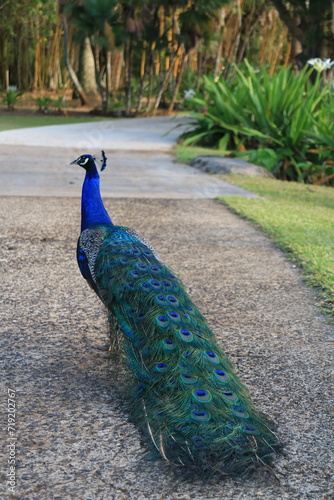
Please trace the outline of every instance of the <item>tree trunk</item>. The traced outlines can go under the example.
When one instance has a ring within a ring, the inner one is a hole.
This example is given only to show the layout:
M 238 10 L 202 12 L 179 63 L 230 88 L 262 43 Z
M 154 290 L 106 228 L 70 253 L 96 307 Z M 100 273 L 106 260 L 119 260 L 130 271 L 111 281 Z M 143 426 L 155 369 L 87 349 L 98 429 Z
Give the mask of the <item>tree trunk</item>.
M 89 101 L 86 94 L 79 81 L 75 72 L 72 67 L 70 63 L 69 55 L 68 40 L 68 36 L 67 23 L 65 15 L 63 15 L 62 19 L 64 31 L 65 48 L 65 52 L 66 64 L 70 77 L 80 97 L 83 104 L 89 105 Z
M 52 90 L 56 90 L 58 87 L 58 69 L 57 50 L 59 46 L 59 18 L 57 15 L 56 25 L 52 39 L 51 46 L 48 59 L 48 67 L 47 71 L 48 79 L 48 87 Z
M 130 115 L 131 108 L 132 88 L 132 70 L 133 48 L 133 36 L 134 35 L 130 34 L 130 39 L 128 45 L 127 55 L 127 59 L 125 69 L 126 67 L 125 82 L 125 89 L 126 93 L 125 110 L 126 116 Z
M 109 100 L 109 98 L 112 86 L 112 64 L 111 62 L 112 52 L 111 50 L 107 50 L 106 53 L 106 92 L 108 100 Z
M 121 81 L 122 67 L 124 59 L 124 55 L 123 54 L 124 48 L 118 49 L 112 49 L 112 56 L 113 62 L 112 66 L 111 85 L 111 92 L 115 92 L 119 89 Z
M 38 40 L 35 47 L 35 52 L 34 71 L 33 90 L 37 90 L 39 86 L 39 82 L 40 64 L 40 41 Z
M 96 97 L 98 93 L 98 88 L 96 82 L 94 56 L 90 40 L 88 36 L 84 40 L 80 52 L 80 58 L 79 71 L 80 81 L 84 90 L 86 94 Z
M 222 50 L 222 46 L 224 35 L 224 34 L 225 12 L 223 8 L 221 8 L 219 20 L 219 25 L 217 30 L 218 36 L 217 46 L 216 53 L 214 68 L 213 75 L 215 79 L 220 73 L 221 67 Z
M 150 109 L 152 97 L 153 81 L 153 50 L 154 52 L 153 43 L 151 47 L 150 46 L 149 66 L 148 70 L 149 76 L 148 92 L 148 96 L 146 108 L 147 112 Z
M 168 82 L 172 73 L 177 56 L 177 52 L 175 52 L 172 58 L 170 66 L 167 72 L 166 73 L 160 89 L 157 95 L 156 100 L 154 106 L 153 114 L 155 114 L 160 104 L 162 96 L 167 87 Z
M 147 70 L 146 57 L 146 42 L 143 43 L 143 48 L 141 60 L 140 75 L 140 86 L 138 95 L 138 99 L 136 111 L 137 112 L 141 111 L 142 107 L 143 95 L 144 86 L 146 75 Z
M 108 109 L 108 100 L 109 96 L 107 92 L 107 89 L 102 85 L 101 78 L 101 71 L 99 63 L 99 57 L 97 56 L 98 52 L 96 50 L 95 52 L 94 62 L 95 64 L 95 69 L 97 84 L 99 91 L 101 99 L 102 113 L 106 113 Z

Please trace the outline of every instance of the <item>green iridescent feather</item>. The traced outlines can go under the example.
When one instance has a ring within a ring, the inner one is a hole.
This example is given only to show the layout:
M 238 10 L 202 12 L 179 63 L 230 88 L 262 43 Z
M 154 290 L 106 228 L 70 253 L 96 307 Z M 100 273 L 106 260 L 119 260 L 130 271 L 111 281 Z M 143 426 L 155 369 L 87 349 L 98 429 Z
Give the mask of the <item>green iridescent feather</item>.
M 189 297 L 179 279 L 160 261 L 152 250 L 134 234 L 126 228 L 115 226 L 104 226 L 105 233 L 95 261 L 94 270 L 97 287 L 101 298 L 117 321 L 119 328 L 123 333 L 122 346 L 124 350 L 127 364 L 135 381 L 134 385 L 132 409 L 134 419 L 156 451 L 170 462 L 188 467 L 195 466 L 204 471 L 219 471 L 232 474 L 246 474 L 253 471 L 259 464 L 269 464 L 279 446 L 271 423 L 254 408 L 247 390 L 237 377 L 229 360 L 222 350 L 204 318 Z

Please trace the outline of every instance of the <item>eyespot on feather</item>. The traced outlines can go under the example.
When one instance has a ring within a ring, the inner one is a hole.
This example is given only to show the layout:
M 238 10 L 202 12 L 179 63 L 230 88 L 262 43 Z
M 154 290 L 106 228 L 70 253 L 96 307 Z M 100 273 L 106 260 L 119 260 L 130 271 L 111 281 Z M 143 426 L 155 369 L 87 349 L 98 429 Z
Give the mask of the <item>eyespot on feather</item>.
M 145 315 L 145 313 L 143 312 L 141 312 L 137 315 L 136 320 L 136 321 L 140 321 L 144 319 Z
M 168 302 L 174 305 L 174 306 L 178 306 L 179 305 L 179 301 L 173 296 L 169 296 L 171 295 L 167 296 L 167 298 Z
M 220 360 L 218 356 L 212 351 L 206 351 L 205 353 L 204 351 L 204 356 L 208 359 L 213 363 L 217 364 L 220 363 Z
M 221 393 L 223 397 L 223 399 L 229 402 L 236 402 L 238 401 L 238 397 L 237 395 L 230 391 L 226 390 Z
M 161 285 L 159 281 L 153 279 L 149 281 L 151 282 L 150 283 L 153 288 L 158 289 L 162 286 Z
M 160 363 L 155 367 L 157 371 L 162 373 L 167 371 L 168 367 L 169 366 L 165 363 Z
M 156 302 L 157 302 L 161 305 L 166 305 L 166 300 L 165 296 L 159 295 L 155 297 Z
M 216 379 L 217 380 L 221 383 L 226 383 L 229 381 L 229 377 L 226 372 L 222 371 L 223 370 L 216 369 L 213 373 Z
M 186 342 L 191 342 L 193 339 L 193 335 L 189 330 L 185 329 L 180 329 L 179 331 L 179 335 L 182 340 Z
M 140 262 L 136 264 L 136 267 L 141 270 L 146 270 L 147 268 L 146 264 L 145 264 L 141 262 Z
M 182 374 L 180 377 L 182 382 L 185 384 L 192 384 L 196 383 L 198 379 L 197 377 L 193 377 L 186 374 Z
M 197 410 L 193 410 L 191 413 L 191 416 L 194 420 L 202 422 L 206 422 L 210 420 L 211 417 L 210 414 L 204 411 Z
M 248 412 L 246 412 L 243 408 L 239 406 L 235 406 L 232 410 L 233 414 L 237 416 L 238 417 L 244 418 L 248 418 L 249 416 Z
M 176 322 L 180 321 L 180 317 L 179 314 L 174 311 L 170 311 L 167 313 L 170 318 L 174 321 Z
M 160 315 L 162 316 L 158 316 L 156 319 L 157 324 L 162 327 L 167 327 L 167 326 L 169 322 L 167 317 Z
M 168 350 L 171 350 L 175 349 L 176 346 L 174 341 L 170 339 L 164 339 L 162 342 L 164 348 Z
M 200 389 L 198 390 L 193 391 L 193 395 L 194 399 L 198 402 L 205 403 L 212 401 L 212 397 L 210 393 L 210 392 L 203 390 Z

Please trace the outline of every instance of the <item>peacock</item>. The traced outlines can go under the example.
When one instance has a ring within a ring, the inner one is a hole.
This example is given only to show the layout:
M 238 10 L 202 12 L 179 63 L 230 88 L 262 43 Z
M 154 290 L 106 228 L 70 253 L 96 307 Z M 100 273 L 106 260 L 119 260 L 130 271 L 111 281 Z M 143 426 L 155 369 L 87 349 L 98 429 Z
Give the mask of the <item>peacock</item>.
M 263 416 L 254 408 L 248 392 L 235 373 L 232 364 L 219 345 L 207 322 L 187 293 L 181 281 L 162 261 L 155 251 L 140 234 L 127 227 L 114 225 L 103 204 L 100 192 L 100 179 L 95 160 L 90 154 L 83 154 L 71 163 L 83 167 L 86 172 L 82 190 L 81 209 L 81 231 L 77 248 L 77 259 L 81 273 L 106 307 L 111 323 L 116 325 L 121 334 L 121 347 L 127 367 L 131 374 L 131 415 L 145 437 L 148 446 L 156 455 L 160 454 L 167 462 L 206 474 L 211 474 L 217 471 L 225 475 L 249 475 L 262 465 L 269 469 L 273 458 L 280 448 L 273 423 Z M 102 169 L 106 167 L 106 155 L 103 151 Z

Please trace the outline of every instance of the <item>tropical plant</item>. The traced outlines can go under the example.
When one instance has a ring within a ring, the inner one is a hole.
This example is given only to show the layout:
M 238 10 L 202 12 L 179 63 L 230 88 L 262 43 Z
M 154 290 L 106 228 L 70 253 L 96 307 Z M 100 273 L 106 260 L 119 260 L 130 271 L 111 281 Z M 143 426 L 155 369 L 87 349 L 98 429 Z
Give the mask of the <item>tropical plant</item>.
M 52 108 L 53 102 L 54 102 L 52 98 L 48 96 L 40 96 L 35 99 L 35 102 L 37 106 L 37 110 L 36 111 L 46 114 L 48 114 L 50 111 L 51 106 Z
M 194 127 L 181 135 L 184 144 L 197 144 L 225 150 L 236 150 L 238 155 L 242 155 L 270 169 L 278 178 L 308 182 L 322 169 L 322 160 L 316 145 L 321 143 L 319 128 L 320 123 L 328 123 L 328 113 L 323 110 L 330 88 L 322 84 L 320 73 L 317 73 L 313 84 L 310 79 L 313 68 L 305 67 L 297 76 L 291 68 L 282 67 L 277 73 L 270 75 L 265 67 L 256 70 L 246 60 L 243 69 L 235 67 L 235 74 L 225 81 L 221 79 L 216 83 L 211 76 L 205 76 L 205 90 L 202 94 L 198 93 L 188 99 L 188 105 L 193 104 L 193 120 L 189 123 Z
M 66 114 L 65 104 L 65 100 L 64 96 L 59 96 L 54 100 L 52 100 L 52 107 L 60 114 Z
M 314 129 L 310 135 L 313 139 L 316 145 L 316 149 L 312 152 L 318 156 L 321 164 L 318 175 L 313 181 L 317 184 L 323 184 L 334 183 L 334 131 L 333 127 L 334 117 L 334 95 L 333 91 L 327 95 L 319 115 L 319 119 L 314 124 Z
M 12 89 L 8 89 L 4 95 L 2 99 L 2 102 L 7 105 L 8 110 L 13 111 L 15 106 L 20 99 L 24 93 L 23 91 L 20 91 Z

